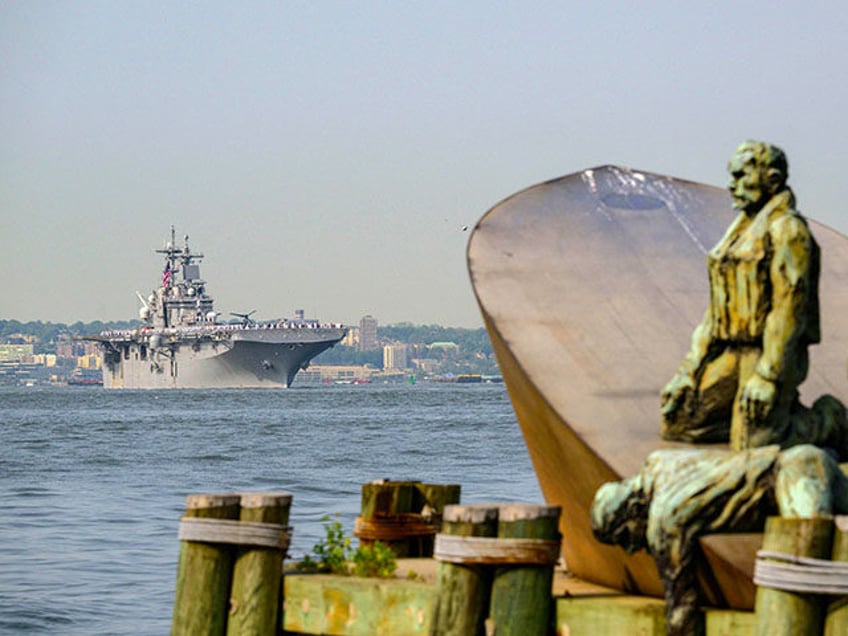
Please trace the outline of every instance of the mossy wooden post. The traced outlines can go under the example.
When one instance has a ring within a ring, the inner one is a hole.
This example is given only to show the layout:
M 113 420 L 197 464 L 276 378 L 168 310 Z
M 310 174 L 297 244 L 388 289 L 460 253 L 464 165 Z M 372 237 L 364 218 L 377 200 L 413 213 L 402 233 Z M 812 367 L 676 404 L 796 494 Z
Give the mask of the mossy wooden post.
M 425 516 L 440 527 L 446 505 L 460 504 L 461 486 L 457 484 L 429 484 L 421 483 L 417 487 L 420 498 L 420 504 L 416 505 Z M 434 534 L 420 538 L 419 543 L 418 553 L 410 556 L 429 557 L 433 556 Z
M 824 636 L 840 636 L 848 634 L 848 596 L 831 597 L 826 614 Z M 836 516 L 835 523 L 833 545 L 831 556 L 832 561 L 848 562 L 848 516 Z
M 800 634 L 820 634 L 823 626 L 823 601 L 820 595 L 808 593 L 799 593 L 759 586 L 757 592 L 755 605 L 756 621 L 756 635 L 761 636 L 794 636 Z M 830 557 L 832 546 L 833 522 L 831 518 L 816 518 L 812 519 L 769 517 L 766 524 L 762 550 L 796 556 L 826 559 Z
M 171 636 L 225 635 L 234 553 L 234 546 L 192 541 L 181 541 Z M 238 519 L 241 496 L 233 494 L 207 494 L 203 495 L 190 495 L 186 498 L 185 518 Z
M 362 546 L 369 546 L 377 539 L 390 547 L 398 558 L 432 556 L 433 538 L 436 530 L 432 526 L 431 513 L 441 513 L 445 505 L 459 502 L 459 485 L 423 484 L 417 481 L 400 481 L 378 480 L 362 485 L 361 512 L 354 531 Z
M 380 519 L 388 520 L 402 514 L 412 512 L 418 482 L 406 481 L 377 480 L 362 485 L 361 518 L 367 522 L 378 525 Z M 382 528 L 380 532 L 366 533 L 362 536 L 356 532 L 362 546 L 372 545 L 375 540 L 371 535 L 381 535 L 376 539 L 389 546 L 399 558 L 404 558 L 410 556 L 410 542 L 406 540 L 393 540 L 390 535 L 382 536 L 384 531 Z
M 544 636 L 551 631 L 552 582 L 554 565 L 559 553 L 559 537 L 558 526 L 561 507 L 535 504 L 510 504 L 500 506 L 497 536 L 506 544 L 512 539 L 525 539 L 542 540 L 535 544 L 523 549 L 516 544 L 515 557 L 505 557 L 504 560 L 516 559 L 517 563 L 500 565 L 495 569 L 490 604 L 490 619 L 498 636 Z
M 279 618 L 284 552 L 278 548 L 245 545 L 237 547 L 234 565 L 229 607 L 229 618 L 227 626 L 227 636 L 272 636 L 278 632 L 281 624 Z M 244 522 L 255 522 L 279 525 L 282 532 L 288 523 L 292 494 L 283 492 L 242 494 L 239 521 Z
M 437 598 L 431 634 L 435 636 L 478 636 L 483 634 L 484 622 L 488 613 L 492 573 L 490 567 L 477 564 L 464 564 L 439 561 L 437 571 Z M 448 535 L 474 537 L 495 537 L 497 532 L 498 507 L 491 505 L 448 505 L 444 509 L 441 534 Z

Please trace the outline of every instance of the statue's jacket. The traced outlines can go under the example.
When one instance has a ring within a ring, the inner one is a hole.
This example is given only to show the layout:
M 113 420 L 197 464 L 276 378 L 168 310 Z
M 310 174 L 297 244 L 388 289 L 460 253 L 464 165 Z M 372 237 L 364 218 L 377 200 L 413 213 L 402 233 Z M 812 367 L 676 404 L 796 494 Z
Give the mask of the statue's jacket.
M 782 377 L 788 360 L 801 349 L 820 340 L 818 290 L 820 251 L 804 219 L 794 208 L 794 196 L 788 188 L 775 195 L 752 219 L 741 212 L 719 242 L 709 253 L 707 258 L 711 293 L 710 304 L 703 322 L 694 334 L 691 355 L 701 360 L 689 359 L 696 366 L 702 361 L 709 343 L 732 347 L 749 346 L 763 349 L 756 370 L 763 378 L 775 381 Z

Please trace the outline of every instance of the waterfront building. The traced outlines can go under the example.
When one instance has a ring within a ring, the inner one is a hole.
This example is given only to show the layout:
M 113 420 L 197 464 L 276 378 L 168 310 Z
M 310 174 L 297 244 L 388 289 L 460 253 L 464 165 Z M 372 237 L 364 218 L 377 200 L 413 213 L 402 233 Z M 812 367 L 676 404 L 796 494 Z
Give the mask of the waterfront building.
M 405 369 L 408 367 L 407 356 L 407 345 L 403 344 L 395 344 L 393 345 L 387 345 L 383 347 L 383 367 L 385 370 L 394 369 Z
M 358 346 L 360 339 L 360 330 L 358 326 L 353 326 L 348 328 L 348 332 L 341 342 L 342 345 L 350 347 L 354 347 Z
M 34 353 L 34 344 L 0 344 L 0 362 L 21 362 L 25 360 L 31 360 Z
M 371 351 L 379 348 L 379 343 L 377 337 L 377 329 L 378 323 L 377 319 L 370 315 L 366 315 L 360 320 L 359 335 L 359 351 Z

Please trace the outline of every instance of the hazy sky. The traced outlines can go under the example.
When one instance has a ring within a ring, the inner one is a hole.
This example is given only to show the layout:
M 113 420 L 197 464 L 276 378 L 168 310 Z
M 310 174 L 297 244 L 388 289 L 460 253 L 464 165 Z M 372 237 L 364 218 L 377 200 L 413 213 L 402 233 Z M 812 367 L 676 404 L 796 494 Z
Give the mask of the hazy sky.
M 62 322 L 136 318 L 136 289 L 147 295 L 160 280 L 162 262 L 158 254 L 172 224 L 206 255 L 202 272 L 221 312 L 257 310 L 257 317 L 290 316 L 296 307 L 322 319 L 352 323 L 368 312 L 385 324 L 403 321 L 474 327 L 482 325 L 468 280 L 464 254 L 471 226 L 500 199 L 538 182 L 608 162 L 724 186 L 726 161 L 741 140 L 757 137 L 783 146 L 790 159 L 790 182 L 806 215 L 846 232 L 848 197 L 848 3 L 842 2 L 404 2 L 36 2 L 0 2 L 0 318 Z

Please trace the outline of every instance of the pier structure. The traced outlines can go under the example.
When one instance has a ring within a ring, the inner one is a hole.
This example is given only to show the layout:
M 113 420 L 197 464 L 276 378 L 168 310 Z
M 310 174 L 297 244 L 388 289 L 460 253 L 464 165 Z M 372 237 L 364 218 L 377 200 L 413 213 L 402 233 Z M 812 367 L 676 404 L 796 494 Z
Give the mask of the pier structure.
M 288 525 L 294 496 L 284 492 L 199 494 L 188 496 L 178 535 L 181 541 L 172 634 L 234 634 L 372 636 L 462 636 L 515 635 L 562 636 L 666 633 L 666 603 L 660 598 L 630 594 L 585 580 L 568 571 L 560 557 L 559 507 L 540 503 L 445 504 L 439 512 L 430 550 L 416 557 L 397 557 L 397 569 L 389 579 L 301 571 L 286 561 L 289 541 L 296 529 Z M 770 518 L 757 567 L 762 585 L 756 589 L 755 607 L 744 610 L 702 606 L 706 636 L 808 633 L 829 635 L 845 633 L 848 622 L 848 590 L 834 582 L 848 570 L 848 517 L 799 521 Z M 362 518 L 374 518 L 375 501 L 388 510 L 427 491 L 453 500 L 459 486 L 403 481 L 379 480 L 363 485 Z M 382 532 L 401 551 L 408 550 L 410 535 L 418 546 L 424 522 L 414 512 L 408 512 L 411 528 L 404 529 L 396 514 Z M 426 499 L 419 499 L 422 508 L 429 506 Z

